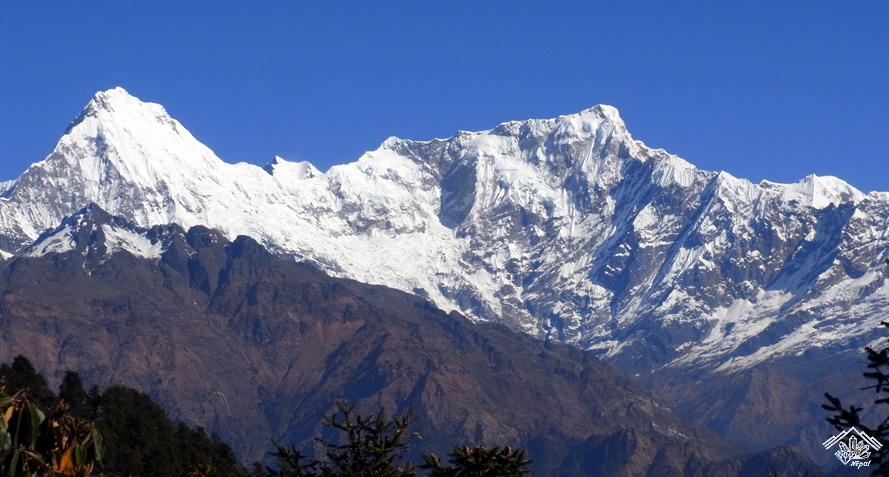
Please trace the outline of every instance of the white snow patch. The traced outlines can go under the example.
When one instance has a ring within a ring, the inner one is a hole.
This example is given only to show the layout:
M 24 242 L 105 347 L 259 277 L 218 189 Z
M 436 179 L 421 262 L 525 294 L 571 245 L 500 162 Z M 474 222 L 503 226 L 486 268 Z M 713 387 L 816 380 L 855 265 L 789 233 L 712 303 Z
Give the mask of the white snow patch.
M 162 251 L 161 242 L 152 243 L 148 238 L 143 235 L 135 233 L 129 230 L 117 228 L 107 225 L 102 225 L 106 240 L 106 246 L 111 254 L 118 251 L 125 250 L 138 257 L 153 259 L 160 258 Z
M 780 289 L 772 291 L 760 291 L 752 301 L 742 299 L 734 301 L 729 307 L 719 308 L 712 313 L 712 328 L 710 334 L 700 343 L 692 347 L 687 354 L 676 360 L 673 364 L 690 364 L 701 361 L 706 357 L 714 357 L 732 352 L 747 340 L 765 330 L 776 318 L 779 307 L 793 295 Z
M 320 171 L 307 161 L 295 162 L 287 161 L 277 155 L 274 160 L 266 166 L 266 170 L 271 172 L 274 177 L 284 186 L 295 186 L 297 182 L 323 175 Z
M 700 173 L 698 169 L 686 161 L 674 155 L 666 155 L 655 162 L 655 168 L 653 176 L 656 183 L 661 187 L 665 187 L 675 183 L 681 187 L 686 188 L 692 185 L 695 179 Z
M 789 203 L 793 202 L 818 209 L 823 209 L 832 204 L 839 205 L 845 202 L 859 203 L 867 196 L 849 184 L 833 176 L 826 176 L 820 177 L 813 174 L 793 184 L 782 184 L 764 181 L 760 184 L 760 188 L 777 190 L 784 202 Z
M 37 257 L 46 255 L 52 253 L 60 254 L 74 249 L 75 245 L 72 233 L 74 231 L 69 224 L 60 228 L 53 234 L 40 242 L 24 253 L 25 257 Z

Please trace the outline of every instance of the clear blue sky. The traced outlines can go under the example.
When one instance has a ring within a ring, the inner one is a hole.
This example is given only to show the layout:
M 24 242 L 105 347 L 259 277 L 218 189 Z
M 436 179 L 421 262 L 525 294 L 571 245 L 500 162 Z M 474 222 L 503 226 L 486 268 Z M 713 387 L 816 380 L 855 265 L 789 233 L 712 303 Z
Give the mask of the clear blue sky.
M 723 170 L 746 179 L 794 182 L 811 173 L 838 176 L 864 191 L 889 189 L 889 2 L 883 0 L 698 2 L 617 0 L 570 2 L 357 1 L 155 2 L 0 2 L 0 180 L 12 179 L 50 151 L 69 123 L 96 91 L 121 86 L 140 99 L 163 104 L 173 116 L 225 161 L 264 164 L 277 154 L 291 160 L 309 160 L 321 169 L 352 161 L 390 136 L 421 140 L 450 136 L 458 130 L 484 130 L 508 120 L 551 117 L 578 112 L 601 102 L 617 107 L 635 138 L 685 158 L 702 169 Z

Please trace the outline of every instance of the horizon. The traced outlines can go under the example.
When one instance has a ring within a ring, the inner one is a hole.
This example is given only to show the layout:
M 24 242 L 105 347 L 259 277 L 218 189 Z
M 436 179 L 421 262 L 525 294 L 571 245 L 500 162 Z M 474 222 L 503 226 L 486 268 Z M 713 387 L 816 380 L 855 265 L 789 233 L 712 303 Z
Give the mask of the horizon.
M 678 156 L 702 170 L 721 171 L 752 182 L 795 183 L 810 175 L 837 177 L 865 193 L 889 190 L 882 178 L 889 173 L 889 155 L 882 143 L 889 126 L 889 32 L 883 27 L 889 11 L 887 3 L 844 5 L 840 8 L 826 2 L 792 2 L 776 6 L 761 2 L 735 7 L 689 1 L 673 7 L 645 1 L 631 6 L 574 2 L 514 7 L 504 3 L 424 5 L 396 2 L 384 5 L 263 6 L 236 8 L 232 2 L 213 9 L 202 3 L 181 6 L 165 1 L 146 7 L 101 2 L 87 6 L 60 5 L 49 11 L 28 4 L 0 6 L 0 55 L 9 74 L 0 79 L 0 128 L 7 136 L 0 144 L 0 181 L 12 180 L 49 153 L 72 120 L 96 92 L 120 86 L 142 101 L 158 103 L 225 162 L 265 165 L 277 155 L 288 161 L 308 161 L 321 170 L 354 161 L 392 136 L 419 141 L 450 137 L 459 130 L 483 131 L 507 121 L 554 118 L 604 104 L 617 108 L 634 139 Z

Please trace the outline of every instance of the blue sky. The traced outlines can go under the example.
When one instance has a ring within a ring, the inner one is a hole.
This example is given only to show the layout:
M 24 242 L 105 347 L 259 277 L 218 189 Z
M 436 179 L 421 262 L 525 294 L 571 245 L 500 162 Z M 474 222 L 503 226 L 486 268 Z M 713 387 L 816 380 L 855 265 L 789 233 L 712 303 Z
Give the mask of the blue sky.
M 662 2 L 655 1 L 515 2 L 412 1 L 398 2 L 157 2 L 0 2 L 0 180 L 12 179 L 50 151 L 69 123 L 96 91 L 122 86 L 140 99 L 158 103 L 225 161 L 265 164 L 276 154 L 291 160 L 308 160 L 321 169 L 355 160 L 390 136 L 421 140 L 451 136 L 458 130 L 484 130 L 508 120 L 554 117 L 604 103 L 617 107 L 635 138 L 680 156 L 705 170 L 722 170 L 753 181 L 794 182 L 811 173 L 838 176 L 864 191 L 889 189 L 889 3 L 883 0 L 829 1 Z

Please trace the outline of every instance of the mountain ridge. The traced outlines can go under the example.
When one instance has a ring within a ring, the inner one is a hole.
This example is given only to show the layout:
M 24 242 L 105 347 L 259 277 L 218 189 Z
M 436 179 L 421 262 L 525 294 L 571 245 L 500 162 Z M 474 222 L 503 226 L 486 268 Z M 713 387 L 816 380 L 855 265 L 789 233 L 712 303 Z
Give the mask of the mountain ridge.
M 307 163 L 288 163 L 278 157 L 263 170 L 253 165 L 223 163 L 158 105 L 138 101 L 121 88 L 98 93 L 72 124 L 52 154 L 26 171 L 0 198 L 0 248 L 7 256 L 93 199 L 112 214 L 122 213 L 142 226 L 172 223 L 215 226 L 231 237 L 242 234 L 254 236 L 271 249 L 316 263 L 334 273 L 370 283 L 388 283 L 407 291 L 418 291 L 447 309 L 457 309 L 475 319 L 504 322 L 537 336 L 551 335 L 610 357 L 620 353 L 623 332 L 603 333 L 602 320 L 626 327 L 624 316 L 665 313 L 644 305 L 670 298 L 657 288 L 690 271 L 708 275 L 709 255 L 730 252 L 734 243 L 715 251 L 730 238 L 708 232 L 730 225 L 729 233 L 750 232 L 725 214 L 743 215 L 772 227 L 783 217 L 784 221 L 845 204 L 856 212 L 839 220 L 851 222 L 872 202 L 885 209 L 879 193 L 866 196 L 839 179 L 810 176 L 793 185 L 753 184 L 726 174 L 701 171 L 685 161 L 632 139 L 614 107 L 596 106 L 577 114 L 546 120 L 510 121 L 484 132 L 459 132 L 451 138 L 420 142 L 390 138 L 355 162 L 322 173 Z M 570 304 L 541 298 L 537 289 L 525 300 L 526 287 L 546 274 L 547 285 L 571 290 Z M 666 259 L 657 270 L 640 270 L 620 258 L 627 254 Z M 741 291 L 733 299 L 704 304 L 710 315 L 739 306 L 752 293 Z M 752 277 L 751 285 L 762 291 L 755 303 L 769 302 L 775 277 Z M 785 254 L 763 264 L 779 281 L 789 273 L 779 262 L 791 258 Z M 479 243 L 484 230 L 500 229 L 486 240 L 492 244 L 507 237 L 507 247 Z M 552 249 L 575 247 L 595 252 L 588 257 Z M 686 312 L 700 306 L 701 298 L 685 296 Z M 415 268 L 393 267 L 405 253 Z M 803 240 L 819 234 L 812 223 L 793 224 L 810 228 Z M 877 260 L 853 268 L 859 276 Z M 642 280 L 630 278 L 627 273 L 650 275 Z M 606 236 L 605 240 L 583 240 L 591 235 Z M 318 235 L 332 239 L 326 244 L 313 238 Z M 475 278 L 465 280 L 455 275 L 458 271 Z M 775 240 L 788 238 L 778 229 Z M 691 340 L 677 345 L 702 345 Z
M 142 228 L 91 205 L 68 218 L 55 231 L 45 234 L 27 250 L 44 250 L 42 254 L 23 253 L 3 265 L 0 280 L 0 334 L 4 358 L 27 351 L 52 380 L 77 367 L 89 384 L 123 383 L 145 391 L 165 405 L 175 419 L 204 426 L 233 444 L 242 460 L 259 459 L 272 439 L 312 451 L 312 437 L 319 434 L 319 415 L 332 411 L 334 400 L 350 400 L 363 409 L 384 407 L 398 414 L 413 406 L 423 415 L 420 450 L 440 452 L 461 441 L 527 447 L 532 453 L 536 475 L 567 475 L 607 472 L 611 475 L 737 475 L 743 464 L 762 457 L 743 451 L 702 428 L 687 423 L 588 353 L 559 343 L 537 340 L 498 324 L 474 324 L 455 313 L 446 314 L 426 301 L 396 290 L 330 277 L 310 266 L 272 255 L 253 239 L 242 236 L 230 242 L 220 233 L 199 225 L 187 230 L 175 225 Z M 137 248 L 115 247 L 112 230 L 159 246 L 157 256 L 142 256 Z M 793 448 L 768 462 L 789 468 L 818 470 Z M 54 242 L 59 230 L 70 234 L 70 249 L 51 249 L 45 242 Z
M 309 262 L 333 275 L 389 286 L 422 296 L 448 311 L 455 310 L 476 321 L 496 321 L 540 338 L 562 341 L 593 352 L 638 380 L 670 383 L 679 397 L 690 375 L 721 377 L 750 371 L 777 361 L 810 360 L 832 367 L 834 357 L 881 338 L 874 320 L 889 297 L 886 269 L 889 193 L 873 192 L 866 195 L 838 179 L 810 176 L 795 184 L 754 183 L 723 173 L 701 171 L 682 159 L 633 139 L 614 108 L 602 106 L 554 119 L 510 121 L 483 132 L 459 132 L 447 140 L 415 141 L 390 138 L 355 162 L 316 172 L 311 165 L 276 160 L 265 169 L 245 164 L 226 165 L 156 105 L 145 105 L 122 90 L 112 90 L 90 105 L 46 159 L 34 165 L 0 196 L 0 249 L 8 257 L 90 201 L 143 227 L 158 224 L 204 225 L 221 230 L 225 236 L 250 235 L 274 252 Z M 816 433 L 817 424 L 808 420 L 809 432 Z M 845 360 L 837 370 L 852 369 Z
M 171 223 L 217 226 L 230 237 L 240 234 L 255 236 L 272 249 L 316 262 L 330 271 L 371 283 L 391 283 L 405 291 L 422 290 L 436 303 L 483 320 L 501 320 L 537 336 L 555 334 L 582 347 L 613 355 L 619 344 L 601 335 L 598 324 L 584 326 L 585 316 L 612 316 L 608 321 L 647 312 L 638 306 L 658 293 L 657 286 L 688 268 L 682 260 L 708 264 L 706 247 L 682 247 L 643 285 L 644 296 L 627 292 L 629 267 L 622 264 L 620 247 L 635 247 L 638 254 L 670 255 L 662 245 L 682 238 L 719 245 L 719 237 L 707 237 L 706 231 L 720 226 L 706 210 L 719 207 L 769 222 L 768 206 L 784 208 L 785 221 L 806 208 L 816 211 L 847 203 L 860 212 L 860 203 L 878 201 L 835 178 L 808 177 L 791 186 L 764 182 L 757 186 L 724 173 L 700 171 L 686 161 L 632 140 L 616 110 L 608 106 L 596 106 L 577 114 L 548 120 L 510 121 L 482 133 L 459 132 L 450 139 L 418 142 L 390 138 L 352 164 L 335 166 L 323 174 L 308 163 L 291 164 L 278 158 L 263 169 L 245 164 L 226 165 L 156 104 L 143 103 L 118 88 L 97 94 L 75 121 L 52 154 L 22 175 L 0 200 L 3 249 L 7 255 L 94 198 L 113 214 L 120 212 L 142 226 Z M 535 268 L 530 259 L 543 257 L 565 242 L 597 253 L 570 265 L 587 269 L 592 278 L 573 277 L 573 287 L 588 288 L 571 298 L 599 303 L 585 307 L 547 303 L 548 313 L 528 312 L 529 303 L 520 296 L 535 273 L 503 273 L 504 260 L 519 268 Z M 447 273 L 475 273 L 475 281 L 446 277 L 439 281 L 425 279 L 426 273 L 408 269 L 392 270 L 394 239 L 403 243 L 413 238 L 404 252 L 434 277 L 442 259 Z M 481 226 L 501 229 L 511 243 L 492 264 L 475 243 Z M 677 214 L 662 214 L 660 209 L 682 192 L 687 197 Z M 323 244 L 296 230 L 302 228 L 330 237 L 335 244 Z M 577 240 L 592 234 L 609 236 L 600 242 Z M 691 230 L 680 221 L 694 219 L 694 213 L 702 214 Z M 385 260 L 365 260 L 373 252 L 388 255 Z M 775 283 L 755 278 L 762 290 Z M 510 213 L 533 225 L 515 224 Z

